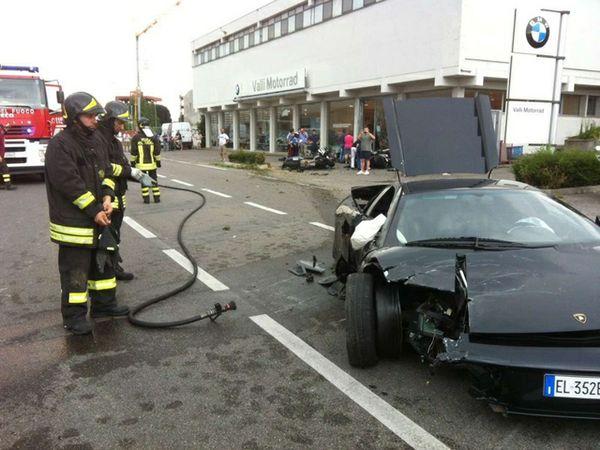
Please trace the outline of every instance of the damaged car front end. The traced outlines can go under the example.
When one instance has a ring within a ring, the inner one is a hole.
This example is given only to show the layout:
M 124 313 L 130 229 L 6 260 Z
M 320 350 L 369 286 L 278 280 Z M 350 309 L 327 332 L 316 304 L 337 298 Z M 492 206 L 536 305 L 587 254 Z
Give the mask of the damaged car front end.
M 473 396 L 490 404 L 495 411 L 504 413 L 600 419 L 600 286 L 594 281 L 600 278 L 600 231 L 592 221 L 525 185 L 492 180 L 439 180 L 371 190 L 372 200 L 362 203 L 359 198 L 338 208 L 334 254 L 338 278 L 346 280 L 347 347 L 350 364 L 363 367 L 371 365 L 381 358 L 399 358 L 408 344 L 432 367 L 448 366 L 466 369 L 471 376 Z M 387 220 L 371 241 L 359 248 L 352 248 L 351 235 L 358 224 L 384 212 Z M 391 200 L 384 195 L 393 192 Z

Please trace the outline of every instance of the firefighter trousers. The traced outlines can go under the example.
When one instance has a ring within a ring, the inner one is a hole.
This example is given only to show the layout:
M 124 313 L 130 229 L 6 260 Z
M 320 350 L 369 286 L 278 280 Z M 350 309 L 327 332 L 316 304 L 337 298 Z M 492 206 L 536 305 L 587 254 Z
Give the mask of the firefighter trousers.
M 0 163 L 0 184 L 11 184 L 11 178 L 7 164 L 5 159 L 3 158 L 1 162 Z
M 145 198 L 149 198 L 151 188 L 154 200 L 155 201 L 156 201 L 161 198 L 160 197 L 160 188 L 157 186 L 153 186 L 152 188 L 146 187 L 142 187 L 142 196 L 145 200 Z M 148 174 L 153 180 L 157 181 L 157 171 L 158 170 L 155 169 L 151 170 L 143 170 L 143 172 Z
M 63 319 L 68 320 L 83 318 L 87 315 L 87 302 L 89 297 L 92 310 L 105 308 L 116 304 L 116 280 L 114 270 L 111 264 L 107 262 L 104 267 L 102 273 L 98 268 L 96 262 L 97 249 L 59 245 L 58 262 L 62 295 L 61 296 L 61 308 Z

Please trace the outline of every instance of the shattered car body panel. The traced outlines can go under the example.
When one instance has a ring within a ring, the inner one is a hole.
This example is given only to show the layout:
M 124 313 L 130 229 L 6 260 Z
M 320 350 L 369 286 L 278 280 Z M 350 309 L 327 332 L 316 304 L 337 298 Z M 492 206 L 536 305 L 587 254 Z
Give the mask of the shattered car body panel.
M 520 183 L 491 180 L 453 180 L 443 179 L 396 186 L 393 200 L 386 203 L 388 220 L 379 234 L 360 252 L 352 252 L 349 242 L 352 227 L 369 216 L 369 208 L 360 208 L 350 200 L 336 213 L 336 239 L 333 253 L 338 263 L 336 270 L 340 280 L 353 271 L 371 273 L 380 286 L 390 286 L 398 292 L 405 339 L 423 358 L 434 366 L 447 365 L 465 368 L 473 376 L 472 395 L 509 413 L 592 418 L 600 418 L 600 400 L 584 400 L 573 398 L 548 398 L 543 395 L 544 376 L 553 373 L 600 377 L 600 263 L 600 240 L 596 241 L 555 243 L 535 242 L 531 245 L 513 246 L 512 242 L 498 241 L 498 247 L 480 245 L 477 240 L 447 248 L 444 240 L 437 246 L 404 245 L 399 241 L 394 219 L 401 211 L 402 198 L 414 193 L 443 191 L 446 198 L 453 198 L 453 192 L 487 192 L 491 189 L 509 193 L 536 190 Z M 543 236 L 546 222 L 519 219 L 511 230 L 531 229 Z M 338 238 L 338 228 L 346 226 L 347 242 Z M 464 271 L 465 281 L 461 291 L 459 271 Z

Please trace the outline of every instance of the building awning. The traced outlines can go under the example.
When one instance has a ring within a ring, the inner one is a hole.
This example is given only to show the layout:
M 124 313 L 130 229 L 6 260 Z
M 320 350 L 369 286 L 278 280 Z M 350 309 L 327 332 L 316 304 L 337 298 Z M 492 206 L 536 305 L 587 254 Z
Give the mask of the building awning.
M 233 102 L 240 102 L 256 100 L 260 100 L 268 98 L 287 96 L 292 96 L 302 94 L 306 95 L 308 93 L 306 89 L 297 89 L 293 90 L 274 92 L 266 94 L 262 94 L 247 96 L 243 96 L 235 97 Z

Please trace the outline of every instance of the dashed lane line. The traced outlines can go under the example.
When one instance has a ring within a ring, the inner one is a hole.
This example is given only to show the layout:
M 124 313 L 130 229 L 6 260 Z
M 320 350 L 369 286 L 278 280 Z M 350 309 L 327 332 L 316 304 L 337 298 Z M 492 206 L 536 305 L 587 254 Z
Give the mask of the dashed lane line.
M 168 158 L 164 158 L 164 160 L 175 162 L 182 164 L 200 167 L 206 168 L 223 171 L 227 171 L 229 169 L 203 164 L 197 163 L 193 163 L 185 161 Z
M 347 373 L 341 369 L 280 324 L 264 313 L 263 315 L 252 316 L 249 318 L 322 376 L 410 446 L 416 449 L 440 449 L 448 450 L 447 446 L 370 390 Z
M 170 180 L 176 183 L 184 185 L 189 187 L 193 187 L 194 185 L 190 183 L 176 179 L 172 179 Z
M 227 194 L 226 194 L 216 191 L 207 188 L 203 188 L 200 190 L 219 196 L 225 198 L 232 198 L 232 196 Z
M 271 208 L 252 202 L 244 202 L 244 204 L 257 208 L 270 212 L 280 215 L 287 215 L 287 213 L 282 211 Z
M 197 279 L 203 283 L 213 291 L 222 291 L 230 289 L 227 286 L 211 275 L 198 266 L 198 272 Z M 176 262 L 181 266 L 191 273 L 193 272 L 193 267 L 190 261 L 182 254 L 178 251 L 174 249 L 163 250 L 164 253 Z
M 123 221 L 136 231 L 145 238 L 156 238 L 156 235 L 145 228 L 129 216 L 124 216 Z
M 312 225 L 326 230 L 333 231 L 335 231 L 335 228 L 331 226 L 318 222 L 308 222 Z

